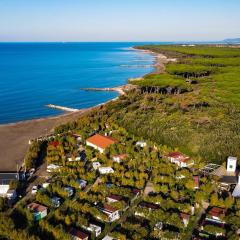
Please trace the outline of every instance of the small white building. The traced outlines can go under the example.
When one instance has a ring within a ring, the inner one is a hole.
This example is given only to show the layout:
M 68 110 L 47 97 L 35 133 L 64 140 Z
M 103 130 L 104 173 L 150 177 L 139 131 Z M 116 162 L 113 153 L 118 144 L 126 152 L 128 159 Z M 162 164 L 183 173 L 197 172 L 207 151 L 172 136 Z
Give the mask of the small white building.
M 0 197 L 6 197 L 7 193 L 9 190 L 9 185 L 8 184 L 6 185 L 0 185 Z
M 96 238 L 97 237 L 101 234 L 102 227 L 101 229 L 101 227 L 94 224 L 89 224 L 89 228 L 88 226 L 87 230 L 94 233 Z
M 193 165 L 194 165 L 194 161 L 190 159 L 191 158 L 187 156 L 180 152 L 171 152 L 165 156 L 171 161 L 171 163 L 177 164 L 180 168 L 189 167 Z
M 114 240 L 114 238 L 108 235 L 107 235 L 101 240 Z
M 47 172 L 55 172 L 60 171 L 58 170 L 62 167 L 56 164 L 51 164 L 47 166 Z
M 10 200 L 14 200 L 17 196 L 17 194 L 15 190 L 10 189 L 10 185 L 12 181 L 18 181 L 20 176 L 18 172 L 0 172 L 0 197 L 8 198 Z
M 114 173 L 114 172 L 113 168 L 109 167 L 101 167 L 98 169 L 99 173 L 104 175 L 105 174 L 109 174 Z
M 93 162 L 92 165 L 94 170 L 96 170 L 100 168 L 101 166 L 102 165 L 98 162 Z
M 235 173 L 236 171 L 237 163 L 237 159 L 238 158 L 229 156 L 227 160 L 227 172 L 231 173 Z
M 44 182 L 42 185 L 42 187 L 46 189 L 47 188 L 49 188 L 47 187 L 51 184 L 48 182 Z
M 136 144 L 136 146 L 138 146 L 142 148 L 146 147 L 147 145 L 147 143 L 143 141 L 138 141 Z
M 185 213 L 181 212 L 180 215 L 181 218 L 185 227 L 187 227 L 189 222 L 190 216 L 190 214 Z
M 77 182 L 79 184 L 79 188 L 84 189 L 87 185 L 87 181 L 80 179 L 78 179 Z
M 101 211 L 107 215 L 108 217 L 108 222 L 110 222 L 110 223 L 115 221 L 119 219 L 120 217 L 119 212 L 120 211 L 108 204 L 105 204 L 101 207 L 100 205 L 99 210 Z
M 6 194 L 6 198 L 10 200 L 15 200 L 17 197 L 17 193 L 15 189 L 9 189 Z
M 238 183 L 234 189 L 234 190 L 232 194 L 232 196 L 236 198 L 240 198 L 240 176 L 238 176 Z
M 157 222 L 154 227 L 154 230 L 157 231 L 161 231 L 163 227 L 163 222 Z
M 119 155 L 113 156 L 112 160 L 115 162 L 119 163 L 126 158 L 127 158 L 128 155 L 126 154 L 121 154 Z

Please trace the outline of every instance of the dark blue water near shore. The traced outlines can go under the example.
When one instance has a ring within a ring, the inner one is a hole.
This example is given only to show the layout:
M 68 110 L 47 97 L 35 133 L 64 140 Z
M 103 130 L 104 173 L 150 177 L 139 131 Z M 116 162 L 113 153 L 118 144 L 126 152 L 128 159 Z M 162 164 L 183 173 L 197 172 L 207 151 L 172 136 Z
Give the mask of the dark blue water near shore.
M 46 104 L 52 104 L 75 108 L 87 108 L 107 101 L 117 96 L 117 93 L 111 92 L 89 92 L 81 91 L 80 88 L 89 87 L 109 87 L 118 86 L 126 83 L 128 78 L 139 77 L 153 70 L 152 65 L 154 60 L 152 56 L 136 51 L 129 49 L 135 45 L 139 45 L 139 43 L 0 43 L 0 124 L 56 115 L 62 112 L 45 107 Z

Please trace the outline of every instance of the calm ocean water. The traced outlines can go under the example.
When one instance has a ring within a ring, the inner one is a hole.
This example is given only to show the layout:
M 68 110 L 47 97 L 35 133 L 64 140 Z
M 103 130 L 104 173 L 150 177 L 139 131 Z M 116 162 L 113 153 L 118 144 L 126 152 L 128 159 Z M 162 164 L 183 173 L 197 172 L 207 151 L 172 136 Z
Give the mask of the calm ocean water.
M 117 93 L 111 92 L 87 92 L 80 90 L 80 88 L 89 87 L 109 87 L 118 86 L 126 83 L 128 78 L 132 78 L 139 77 L 152 71 L 153 57 L 138 51 L 131 50 L 130 47 L 143 44 L 137 43 L 0 43 L 0 124 L 13 122 L 55 115 L 61 113 L 61 111 L 45 107 L 46 104 L 52 104 L 75 108 L 87 108 L 107 101 L 117 96 Z

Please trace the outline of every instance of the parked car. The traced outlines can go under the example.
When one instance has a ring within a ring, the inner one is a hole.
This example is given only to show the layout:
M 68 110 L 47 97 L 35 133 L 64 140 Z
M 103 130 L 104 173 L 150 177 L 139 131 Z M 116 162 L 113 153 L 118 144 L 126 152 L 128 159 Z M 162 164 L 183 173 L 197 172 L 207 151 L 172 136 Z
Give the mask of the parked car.
M 25 176 L 28 178 L 29 177 L 33 176 L 33 175 L 35 172 L 35 168 L 32 168 L 28 171 L 27 171 Z
M 42 188 L 42 186 L 40 185 L 34 185 L 32 188 L 32 189 L 31 193 L 34 194 L 36 194 L 38 190 Z
M 74 194 L 73 188 L 69 186 L 64 187 L 64 189 L 67 193 L 69 198 L 70 197 Z
M 52 198 L 51 199 L 52 203 L 54 208 L 58 208 L 60 206 L 61 202 L 60 200 L 62 199 L 58 197 L 54 197 Z

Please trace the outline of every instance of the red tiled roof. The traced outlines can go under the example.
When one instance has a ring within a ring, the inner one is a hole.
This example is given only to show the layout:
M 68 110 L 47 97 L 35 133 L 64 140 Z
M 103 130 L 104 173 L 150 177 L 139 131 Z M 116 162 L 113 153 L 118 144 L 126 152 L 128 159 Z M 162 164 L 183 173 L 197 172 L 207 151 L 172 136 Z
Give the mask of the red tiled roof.
M 71 135 L 75 138 L 81 137 L 81 135 L 74 133 Z
M 136 194 L 141 194 L 141 190 L 137 189 L 138 188 L 133 188 L 132 191 L 133 194 L 138 195 Z
M 188 220 L 190 217 L 190 215 L 186 213 L 181 212 L 180 215 L 181 218 L 184 219 Z
M 28 208 L 34 212 L 42 212 L 46 210 L 48 208 L 44 206 L 36 203 L 30 203 L 29 205 L 28 203 Z
M 96 145 L 96 146 L 101 148 L 104 149 L 111 145 L 112 144 L 116 143 L 117 141 L 114 139 L 110 137 L 101 135 L 99 134 L 95 134 L 97 135 L 94 135 L 86 140 L 88 142 L 92 144 Z
M 180 152 L 171 152 L 167 154 L 166 157 L 171 158 L 173 158 L 181 162 L 187 162 L 190 158 L 182 153 Z
M 194 182 L 194 186 L 195 188 L 199 188 L 199 180 L 200 180 L 199 176 L 193 176 Z
M 106 204 L 103 204 L 103 209 L 107 211 L 112 213 L 116 211 L 117 211 L 117 209 L 108 204 L 104 203 Z
M 159 205 L 147 202 L 141 202 L 140 205 L 140 207 L 144 207 L 155 210 L 155 209 L 159 209 Z
M 214 217 L 218 217 L 223 214 L 224 214 L 226 210 L 222 208 L 217 207 L 213 207 L 208 213 L 210 215 Z
M 126 158 L 128 155 L 129 154 L 122 154 L 114 156 L 114 158 L 118 158 L 122 160 Z
M 111 194 L 107 197 L 118 201 L 120 201 L 124 198 L 122 196 L 113 194 Z
M 81 239 L 86 239 L 88 236 L 89 235 L 77 229 L 73 228 L 72 228 L 70 232 L 70 234 L 77 237 Z
M 60 144 L 59 141 L 54 141 L 50 143 L 50 145 L 55 147 L 55 148 Z

